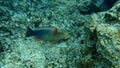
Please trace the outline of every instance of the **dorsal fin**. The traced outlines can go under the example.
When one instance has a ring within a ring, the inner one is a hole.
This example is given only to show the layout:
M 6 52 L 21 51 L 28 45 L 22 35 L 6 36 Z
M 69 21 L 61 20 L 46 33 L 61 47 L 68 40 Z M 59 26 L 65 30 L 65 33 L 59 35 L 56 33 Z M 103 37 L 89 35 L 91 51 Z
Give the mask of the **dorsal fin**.
M 53 34 L 56 35 L 58 34 L 58 29 L 56 28 L 54 28 Z

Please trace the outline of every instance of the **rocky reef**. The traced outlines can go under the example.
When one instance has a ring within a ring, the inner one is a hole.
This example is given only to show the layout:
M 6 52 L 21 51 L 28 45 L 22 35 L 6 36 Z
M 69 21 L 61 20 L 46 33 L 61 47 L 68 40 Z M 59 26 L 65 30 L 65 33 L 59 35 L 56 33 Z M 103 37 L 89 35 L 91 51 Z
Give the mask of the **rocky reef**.
M 120 66 L 120 13 L 120 0 L 67 0 L 12 0 L 14 1 L 6 0 L 0 0 L 0 68 L 119 68 Z M 47 41 L 38 41 L 36 40 L 32 37 L 26 37 L 25 34 L 28 26 L 29 27 L 34 28 L 43 27 L 56 27 L 63 30 L 68 33 L 67 39 L 56 43 L 54 43 Z

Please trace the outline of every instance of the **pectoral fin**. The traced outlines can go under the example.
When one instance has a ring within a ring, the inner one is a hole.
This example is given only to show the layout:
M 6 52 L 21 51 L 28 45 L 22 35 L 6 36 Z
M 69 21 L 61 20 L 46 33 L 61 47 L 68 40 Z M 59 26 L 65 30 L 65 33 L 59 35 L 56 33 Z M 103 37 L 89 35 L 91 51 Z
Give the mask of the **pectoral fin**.
M 35 37 L 33 38 L 37 41 L 42 41 L 42 39 Z

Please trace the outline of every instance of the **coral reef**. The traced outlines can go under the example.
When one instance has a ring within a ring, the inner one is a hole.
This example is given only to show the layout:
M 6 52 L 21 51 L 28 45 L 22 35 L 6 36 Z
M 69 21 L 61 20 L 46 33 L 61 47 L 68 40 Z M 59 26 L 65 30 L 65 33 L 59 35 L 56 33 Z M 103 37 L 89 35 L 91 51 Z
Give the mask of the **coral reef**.
M 8 1 L 0 0 L 0 68 L 99 68 L 119 68 L 120 66 L 120 22 L 120 0 L 67 0 L 18 0 Z M 25 34 L 28 26 L 33 28 L 38 27 L 52 27 L 50 26 L 56 27 L 63 30 L 68 33 L 68 39 L 57 43 L 55 43 L 44 41 L 37 41 L 32 37 L 25 37 Z M 112 3 L 108 3 L 108 1 L 110 2 Z

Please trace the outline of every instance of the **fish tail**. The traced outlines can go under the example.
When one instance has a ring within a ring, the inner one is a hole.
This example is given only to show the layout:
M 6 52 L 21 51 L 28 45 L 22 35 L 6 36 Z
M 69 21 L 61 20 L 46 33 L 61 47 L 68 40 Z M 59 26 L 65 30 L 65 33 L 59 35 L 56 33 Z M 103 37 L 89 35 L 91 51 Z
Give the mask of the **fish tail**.
M 32 36 L 33 30 L 29 27 L 27 27 L 27 30 L 25 36 L 28 37 Z

